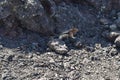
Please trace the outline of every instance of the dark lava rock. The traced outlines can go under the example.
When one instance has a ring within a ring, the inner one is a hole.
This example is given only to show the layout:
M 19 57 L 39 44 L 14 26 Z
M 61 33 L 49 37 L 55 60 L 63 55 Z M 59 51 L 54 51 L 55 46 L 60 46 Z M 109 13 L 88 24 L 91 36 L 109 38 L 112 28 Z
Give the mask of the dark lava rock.
M 119 10 L 120 5 L 120 1 L 118 0 L 86 0 L 84 1 L 88 1 L 90 5 L 95 7 L 96 9 L 101 10 L 104 12 L 106 12 L 112 9 L 118 9 Z M 80 1 L 81 1 L 82 0 L 80 0 Z
M 4 24 L 10 24 L 5 26 L 13 25 L 12 26 L 8 28 L 13 28 L 13 26 L 16 26 L 14 23 L 18 24 L 17 27 L 21 27 L 26 28 L 33 31 L 44 34 L 45 35 L 53 35 L 56 33 L 60 33 L 71 28 L 72 26 L 76 26 L 81 29 L 85 29 L 85 27 L 87 28 L 91 28 L 90 25 L 93 26 L 94 26 L 97 17 L 94 14 L 96 13 L 91 14 L 91 11 L 88 10 L 92 8 L 86 9 L 85 10 L 86 6 L 89 6 L 93 8 L 94 10 L 94 7 L 99 10 L 104 12 L 104 10 L 107 11 L 112 9 L 119 9 L 119 7 L 120 1 L 118 0 L 97 0 L 76 0 L 78 1 L 70 0 L 31 0 L 33 1 L 27 0 L 15 0 L 17 1 L 11 0 L 1 0 L 0 3 L 0 20 L 4 22 Z M 73 6 L 75 5 L 73 4 L 79 5 L 77 6 Z M 72 3 L 73 5 L 71 5 Z
M 120 29 L 120 17 L 117 17 L 119 18 L 115 20 L 115 22 L 118 28 Z
M 111 22 L 109 20 L 105 18 L 101 18 L 100 21 L 100 23 L 104 25 L 107 25 Z
M 77 1 L 71 0 L 31 0 L 33 1 L 25 0 L 15 0 L 17 1 L 11 0 L 1 0 L 0 3 L 0 20 L 4 22 L 5 26 L 10 26 L 6 29 L 10 28 L 10 30 L 16 26 L 17 27 L 21 27 L 26 28 L 32 31 L 44 34 L 45 35 L 55 35 L 56 33 L 60 33 L 71 28 L 73 26 L 78 27 L 78 28 L 83 30 L 83 31 L 88 29 L 96 23 L 97 16 L 95 14 L 97 13 L 94 13 L 94 7 L 99 10 L 104 12 L 104 10 L 107 11 L 115 8 L 119 9 L 119 7 L 120 1 L 116 0 L 105 0 L 107 1 L 101 0 L 103 1 L 99 0 L 78 0 Z M 90 8 L 86 10 L 86 6 L 90 6 Z M 91 9 L 92 11 L 91 6 L 93 9 L 93 14 L 92 12 L 88 10 Z M 107 24 L 107 22 L 103 20 L 104 21 L 103 23 Z M 74 6 L 75 3 L 78 6 Z M 13 32 L 12 34 L 14 34 Z M 74 5 L 71 5 L 72 4 Z
M 113 31 L 117 30 L 117 28 L 116 24 L 113 24 L 109 26 L 110 30 Z
M 110 41 L 114 41 L 120 34 L 120 32 L 119 31 L 113 32 L 112 32 L 107 31 L 103 32 L 102 36 L 110 40 Z
M 96 57 L 91 57 L 92 62 L 93 61 L 95 61 L 100 60 Z
M 7 60 L 9 61 L 13 61 L 14 55 L 9 55 L 11 56 L 8 56 Z

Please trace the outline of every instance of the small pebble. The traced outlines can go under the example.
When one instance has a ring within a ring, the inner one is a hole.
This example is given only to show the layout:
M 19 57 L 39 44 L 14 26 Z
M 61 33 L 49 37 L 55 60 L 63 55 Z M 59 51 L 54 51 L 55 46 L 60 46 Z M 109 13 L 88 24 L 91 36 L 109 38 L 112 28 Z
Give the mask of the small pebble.
M 117 28 L 116 24 L 113 24 L 109 26 L 110 30 L 115 31 L 113 30 L 117 30 Z
M 101 44 L 96 43 L 95 46 L 96 50 L 97 49 L 103 48 L 101 46 Z
M 39 43 L 32 43 L 32 47 L 35 51 L 39 46 Z
M 118 11 L 117 16 L 120 17 L 120 12 L 119 13 Z
M 114 56 L 118 55 L 118 51 L 115 49 L 111 49 L 111 51 L 109 53 L 112 55 L 110 56 Z
M 0 45 L 0 49 L 3 49 L 3 45 Z
M 105 25 L 109 24 L 109 23 L 108 19 L 105 18 L 101 18 L 100 21 L 101 24 Z
M 115 20 L 115 24 L 118 26 L 116 27 L 120 29 L 120 17 L 117 17 L 119 18 Z
M 9 61 L 13 61 L 13 59 L 14 55 L 9 55 L 11 56 L 8 56 L 7 60 Z
M 82 42 L 80 41 L 76 42 L 74 45 L 76 46 L 74 47 L 80 48 L 84 47 L 83 46 Z
M 92 61 L 96 61 L 101 60 L 97 57 L 91 57 L 91 59 Z

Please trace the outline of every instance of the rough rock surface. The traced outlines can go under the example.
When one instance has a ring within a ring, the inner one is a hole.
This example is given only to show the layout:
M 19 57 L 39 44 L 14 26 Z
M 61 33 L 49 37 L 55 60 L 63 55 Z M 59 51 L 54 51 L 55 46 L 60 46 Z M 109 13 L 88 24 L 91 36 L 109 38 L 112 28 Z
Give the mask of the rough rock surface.
M 93 8 L 93 6 L 101 9 L 97 9 L 101 12 L 103 12 L 106 10 L 110 10 L 113 8 L 114 10 L 114 7 L 119 9 L 119 7 L 120 1 L 118 0 L 84 0 L 86 1 L 80 0 L 75 1 L 73 0 L 36 0 L 15 0 L 17 1 L 11 0 L 1 0 L 0 3 L 0 18 L 4 23 L 5 24 L 11 28 L 12 27 L 17 25 L 13 24 L 15 23 L 20 24 L 16 26 L 22 27 L 23 27 L 36 32 L 42 33 L 45 35 L 54 35 L 55 33 L 59 33 L 74 26 L 80 28 L 80 29 L 86 27 L 91 27 L 88 25 L 94 26 L 94 24 L 96 21 L 96 17 L 93 12 L 95 12 L 96 9 Z M 91 7 L 88 7 L 89 6 Z M 99 15 L 99 12 L 98 13 Z M 19 21 L 16 21 L 17 20 Z
M 120 80 L 120 51 L 119 47 L 120 43 L 120 30 L 119 26 L 120 18 L 120 14 L 119 10 L 120 4 L 120 0 L 0 0 L 0 80 Z M 69 50 L 66 54 L 57 54 L 55 50 L 58 50 L 53 46 L 54 51 L 47 49 L 51 46 L 47 46 L 48 41 L 54 42 L 54 40 L 58 39 L 59 34 L 57 34 L 67 30 L 73 26 L 78 28 L 79 32 L 75 35 L 76 39 L 67 39 L 60 41 L 58 40 L 59 44 L 56 44 L 59 48 L 60 43 L 64 43 Z M 53 41 L 51 41 L 51 36 L 45 36 L 41 35 L 52 35 Z M 117 26 L 110 27 L 113 23 Z M 99 20 L 103 19 L 102 22 Z M 34 32 L 39 32 L 35 34 Z M 37 34 L 39 33 L 43 33 L 42 34 Z

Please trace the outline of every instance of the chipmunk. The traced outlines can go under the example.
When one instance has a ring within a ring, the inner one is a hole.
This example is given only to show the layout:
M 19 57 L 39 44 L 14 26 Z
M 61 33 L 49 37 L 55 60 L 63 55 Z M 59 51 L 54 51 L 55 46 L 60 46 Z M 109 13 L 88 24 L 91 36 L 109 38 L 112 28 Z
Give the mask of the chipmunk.
M 62 33 L 59 37 L 59 39 L 71 38 L 75 39 L 74 34 L 75 36 L 78 31 L 78 29 L 77 28 L 73 28 L 69 30 Z

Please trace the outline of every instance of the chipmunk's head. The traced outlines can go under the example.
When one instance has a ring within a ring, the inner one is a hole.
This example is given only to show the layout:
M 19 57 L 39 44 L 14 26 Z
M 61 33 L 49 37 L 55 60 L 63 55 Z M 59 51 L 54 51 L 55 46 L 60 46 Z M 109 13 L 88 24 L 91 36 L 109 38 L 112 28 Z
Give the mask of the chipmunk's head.
M 78 28 L 72 28 L 73 33 L 77 33 L 79 31 Z

